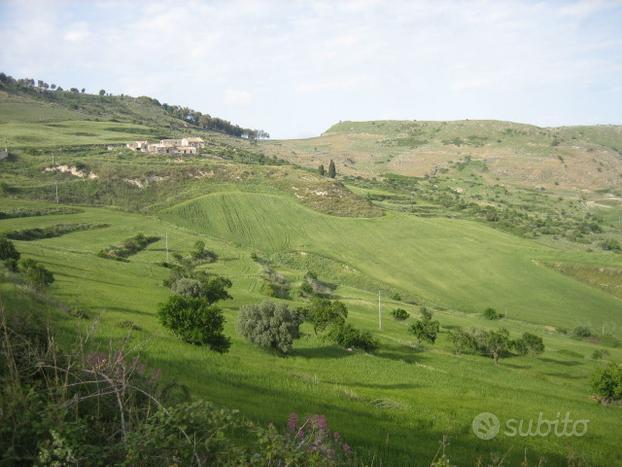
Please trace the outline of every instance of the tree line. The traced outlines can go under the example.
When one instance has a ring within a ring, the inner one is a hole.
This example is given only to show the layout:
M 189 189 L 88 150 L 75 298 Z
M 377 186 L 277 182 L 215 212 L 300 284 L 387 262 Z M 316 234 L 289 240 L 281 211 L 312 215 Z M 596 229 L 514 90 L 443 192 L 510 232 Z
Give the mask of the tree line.
M 149 98 L 150 102 L 160 107 L 166 112 L 173 117 L 196 126 L 204 130 L 218 131 L 232 136 L 250 139 L 250 140 L 267 139 L 270 137 L 269 133 L 261 129 L 256 129 L 244 128 L 227 120 L 212 116 L 190 108 L 176 105 L 170 105 L 165 103 L 161 104 L 157 99 Z M 0 71 L 0 85 L 17 88 L 25 90 L 42 92 L 51 91 L 61 92 L 65 91 L 62 87 L 53 83 L 49 84 L 42 80 L 36 80 L 32 78 L 21 78 L 17 79 Z M 79 94 L 85 94 L 87 89 L 83 88 L 79 89 L 72 86 L 68 92 Z M 102 89 L 97 94 L 101 97 L 113 95 Z

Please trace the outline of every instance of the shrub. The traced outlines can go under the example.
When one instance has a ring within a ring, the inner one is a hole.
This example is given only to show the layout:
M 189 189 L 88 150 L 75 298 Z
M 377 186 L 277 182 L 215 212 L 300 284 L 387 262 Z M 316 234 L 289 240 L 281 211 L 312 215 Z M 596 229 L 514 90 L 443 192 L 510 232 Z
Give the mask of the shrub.
M 223 333 L 225 320 L 220 309 L 204 300 L 199 298 L 191 298 L 174 295 L 165 303 L 160 305 L 158 315 L 161 323 L 184 341 L 196 345 L 208 345 L 211 350 L 222 353 L 228 351 L 231 342 Z
M 503 318 L 504 316 L 503 314 L 499 313 L 493 308 L 490 307 L 485 310 L 484 309 L 483 315 L 485 319 L 491 320 L 495 320 Z
M 581 338 L 585 338 L 589 337 L 593 334 L 592 333 L 589 327 L 583 326 L 577 326 L 573 331 L 573 335 L 576 337 Z
M 300 338 L 299 327 L 303 320 L 302 316 L 298 311 L 290 310 L 287 305 L 270 302 L 244 306 L 240 310 L 238 321 L 238 329 L 239 333 L 253 343 L 263 348 L 274 350 L 283 354 L 291 351 L 294 340 Z
M 137 253 L 143 250 L 150 244 L 159 240 L 159 237 L 152 236 L 148 237 L 141 233 L 127 239 L 120 244 L 107 247 L 99 252 L 98 256 L 105 258 L 115 259 L 123 261 L 128 257 Z
M 338 345 L 345 348 L 354 348 L 363 350 L 367 352 L 374 352 L 378 347 L 378 342 L 369 331 L 361 331 L 355 328 L 350 323 L 343 323 L 341 324 L 334 325 L 329 329 L 328 338 L 330 339 Z
M 315 334 L 325 331 L 330 326 L 336 326 L 343 325 L 347 318 L 348 314 L 346 306 L 342 302 L 336 301 L 331 301 L 327 299 L 316 298 L 312 302 L 306 314 L 307 319 L 312 323 Z
M 402 300 L 401 296 L 398 292 L 394 292 L 396 293 L 391 294 L 390 298 L 397 301 L 401 301 Z
M 402 321 L 408 319 L 410 315 L 406 310 L 399 308 L 392 310 L 391 314 L 395 320 Z
M 53 274 L 40 264 L 31 259 L 25 259 L 20 262 L 19 269 L 23 273 L 25 278 L 36 288 L 43 288 L 48 286 L 55 281 Z
M 602 241 L 600 245 L 603 250 L 607 251 L 620 252 L 622 248 L 620 244 L 617 240 L 613 239 L 606 239 Z
M 17 261 L 20 257 L 20 254 L 17 250 L 14 245 L 11 241 L 4 237 L 0 237 L 0 260 L 4 261 L 9 260 L 13 260 Z
M 592 354 L 592 359 L 595 360 L 599 360 L 609 356 L 609 352 L 605 349 L 596 349 L 598 350 L 594 350 Z
M 511 342 L 511 346 L 514 351 L 520 355 L 525 355 L 529 354 L 533 355 L 538 354 L 544 352 L 544 344 L 542 338 L 533 334 L 529 333 L 524 333 L 520 339 L 515 340 Z
M 591 380 L 593 393 L 602 403 L 610 403 L 622 399 L 622 367 L 618 364 L 612 363 L 605 368 L 597 369 L 593 375 Z

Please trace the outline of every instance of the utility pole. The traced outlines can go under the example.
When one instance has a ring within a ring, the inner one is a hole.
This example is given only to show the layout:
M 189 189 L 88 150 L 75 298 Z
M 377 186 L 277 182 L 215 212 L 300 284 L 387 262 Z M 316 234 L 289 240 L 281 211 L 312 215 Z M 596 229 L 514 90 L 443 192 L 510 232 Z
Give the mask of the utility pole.
M 378 312 L 379 326 L 379 330 L 382 330 L 382 322 L 381 303 L 381 298 L 380 289 L 378 292 Z

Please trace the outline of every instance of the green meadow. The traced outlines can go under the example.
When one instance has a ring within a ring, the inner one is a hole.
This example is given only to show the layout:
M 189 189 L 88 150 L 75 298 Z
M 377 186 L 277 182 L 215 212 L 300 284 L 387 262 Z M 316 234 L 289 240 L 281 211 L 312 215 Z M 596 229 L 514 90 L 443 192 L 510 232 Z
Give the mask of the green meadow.
M 130 319 L 139 329 L 130 332 L 133 346 L 169 379 L 187 385 L 193 394 L 242 411 L 254 419 L 283 425 L 290 412 L 326 414 L 331 425 L 371 458 L 383 459 L 383 465 L 424 465 L 433 458 L 442 437 L 447 435 L 449 455 L 466 465 L 496 453 L 516 463 L 527 453 L 532 462 L 545 456 L 550 464 L 563 464 L 570 451 L 578 453 L 590 464 L 611 465 L 622 460 L 611 448 L 619 433 L 619 409 L 598 406 L 589 396 L 589 376 L 602 362 L 591 361 L 591 352 L 600 346 L 565 336 L 555 328 L 588 324 L 597 329 L 603 324 L 620 336 L 620 300 L 541 265 L 540 261 L 573 256 L 469 221 L 418 218 L 394 213 L 378 219 L 349 219 L 324 215 L 305 208 L 286 195 L 224 191 L 203 196 L 149 216 L 101 208 L 82 207 L 82 213 L 0 220 L 0 232 L 69 223 L 107 223 L 107 228 L 77 232 L 38 241 L 16 241 L 19 250 L 47 266 L 57 278 L 49 291 L 63 302 L 87 311 L 90 319 L 56 318 L 67 336 L 76 332 L 91 333 L 102 344 L 129 334 L 120 324 Z M 351 318 L 358 327 L 371 330 L 382 342 L 377 354 L 352 353 L 318 339 L 307 326 L 291 357 L 282 358 L 257 349 L 238 337 L 234 327 L 238 306 L 267 299 L 261 292 L 261 266 L 252 260 L 251 253 L 262 254 L 294 284 L 310 267 L 324 280 L 338 279 L 337 296 L 348 305 Z M 158 324 L 156 308 L 170 293 L 161 283 L 169 272 L 158 264 L 167 259 L 163 239 L 123 263 L 96 257 L 97 251 L 140 232 L 161 237 L 168 235 L 170 252 L 187 253 L 199 238 L 221 257 L 207 269 L 233 279 L 232 300 L 223 303 L 227 319 L 226 333 L 234 339 L 231 351 L 223 356 L 178 341 Z M 506 326 L 514 336 L 528 330 L 544 337 L 546 352 L 538 357 L 512 357 L 495 366 L 489 358 L 453 354 L 446 332 L 455 327 Z M 483 411 L 494 412 L 502 421 L 511 418 L 537 419 L 539 411 L 550 418 L 570 412 L 572 417 L 590 419 L 589 433 L 580 438 L 498 438 L 489 442 L 476 439 L 471 430 L 471 418 Z M 388 295 L 397 291 L 411 302 L 430 304 L 443 328 L 439 342 L 418 352 L 405 324 L 391 320 L 388 311 L 399 306 L 418 316 L 418 305 L 391 300 Z M 491 325 L 478 313 L 487 305 L 505 311 L 508 317 Z M 378 330 L 377 289 L 387 296 L 382 300 L 383 330 Z M 620 349 L 608 348 L 612 361 L 622 357 Z M 25 202 L 3 199 L 3 207 Z

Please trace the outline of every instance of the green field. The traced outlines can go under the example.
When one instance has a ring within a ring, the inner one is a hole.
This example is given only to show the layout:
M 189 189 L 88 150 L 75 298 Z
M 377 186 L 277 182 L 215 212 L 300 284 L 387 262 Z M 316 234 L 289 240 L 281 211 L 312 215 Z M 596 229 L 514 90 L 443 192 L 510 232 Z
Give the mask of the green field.
M 55 308 L 49 315 L 62 343 L 70 342 L 77 334 L 90 335 L 90 346 L 103 348 L 128 336 L 133 349 L 169 381 L 187 385 L 191 394 L 240 411 L 249 418 L 283 427 L 290 412 L 326 415 L 331 428 L 343 434 L 368 465 L 429 465 L 446 435 L 448 455 L 456 465 L 498 465 L 502 456 L 508 465 L 517 465 L 526 457 L 532 466 L 544 457 L 547 465 L 568 465 L 573 458 L 585 465 L 620 466 L 621 406 L 603 406 L 591 399 L 590 378 L 595 369 L 622 360 L 622 300 L 618 291 L 622 255 L 597 247 L 603 238 L 620 238 L 618 207 L 580 207 L 575 191 L 565 196 L 491 183 L 476 165 L 467 165 L 445 177 L 393 179 L 351 178 L 331 181 L 300 167 L 258 156 L 268 145 L 250 146 L 248 142 L 205 132 L 209 147 L 201 156 L 180 161 L 99 147 L 170 131 L 150 114 L 139 122 L 93 121 L 96 96 L 84 97 L 89 119 L 77 120 L 72 109 L 53 107 L 44 123 L 30 107 L 0 99 L 0 135 L 9 137 L 14 160 L 0 162 L 0 210 L 77 207 L 80 212 L 0 219 L 0 233 L 68 224 L 99 225 L 97 229 L 75 231 L 47 239 L 14 242 L 23 257 L 36 259 L 55 274 L 48 294 L 65 307 L 83 310 L 87 320 Z M 290 356 L 280 357 L 249 344 L 234 330 L 239 306 L 268 300 L 263 277 L 266 263 L 289 283 L 291 308 L 306 304 L 297 291 L 307 271 L 336 286 L 334 296 L 347 305 L 351 322 L 380 339 L 377 352 L 348 351 L 318 337 L 306 322 Z M 199 267 L 233 280 L 232 299 L 222 302 L 232 347 L 222 355 L 180 341 L 161 326 L 155 312 L 171 293 L 163 284 L 170 271 L 161 264 L 173 253 L 188 255 L 197 239 L 219 255 L 217 261 Z M 527 331 L 543 337 L 546 350 L 539 356 L 509 356 L 496 365 L 487 357 L 455 354 L 448 333 L 457 328 L 507 328 L 514 339 Z M 502 420 L 564 417 L 589 420 L 589 431 L 583 437 L 512 437 L 502 434 L 490 441 L 479 440 L 470 428 L 474 416 L 491 411 Z M 519 231 L 455 207 L 457 185 L 469 201 L 515 210 L 523 223 L 519 206 L 568 220 L 557 225 L 543 214 L 543 230 L 553 225 L 555 233 Z M 442 324 L 438 342 L 420 349 L 407 329 L 425 304 Z M 161 238 L 124 262 L 97 257 L 99 251 L 140 233 Z M 3 271 L 0 287 L 1 300 L 16 314 L 22 306 L 45 307 L 43 302 L 24 302 L 24 288 L 9 281 Z M 49 172 L 51 152 L 58 164 L 78 164 L 98 175 L 97 180 Z M 564 229 L 577 229 L 589 214 L 602 215 L 602 230 L 570 240 Z M 546 137 L 536 127 L 506 135 L 521 146 L 533 136 L 540 144 Z M 477 122 L 490 139 L 509 124 Z M 404 307 L 413 317 L 404 323 L 391 319 L 390 310 Z M 573 338 L 572 330 L 578 326 L 588 326 L 595 335 L 590 339 Z M 386 122 L 386 137 L 401 137 L 402 123 Z M 502 320 L 488 321 L 481 314 L 489 306 L 506 315 Z M 613 148 L 612 132 L 592 130 Z M 328 132 L 328 137 L 350 130 L 347 121 Z M 366 122 L 357 128 L 363 135 L 379 126 Z M 604 360 L 593 360 L 594 350 L 608 350 Z M 475 131 L 472 123 L 456 135 L 467 137 Z M 381 297 L 382 331 L 378 325 L 378 292 Z M 127 105 L 139 111 L 142 104 L 128 100 Z M 443 137 L 451 137 L 450 128 L 442 127 Z M 58 183 L 60 204 L 53 203 Z M 127 320 L 137 328 L 128 332 Z

